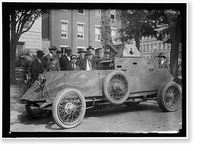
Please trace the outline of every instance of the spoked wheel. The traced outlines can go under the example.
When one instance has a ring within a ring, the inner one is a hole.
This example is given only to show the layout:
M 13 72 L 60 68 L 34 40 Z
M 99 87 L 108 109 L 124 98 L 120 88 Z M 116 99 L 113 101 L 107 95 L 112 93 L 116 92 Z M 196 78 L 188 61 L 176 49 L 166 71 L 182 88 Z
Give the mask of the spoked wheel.
M 81 92 L 76 89 L 64 89 L 64 90 L 57 94 L 57 95 L 53 104 L 53 115 L 54 119 L 58 126 L 59 126 L 62 128 L 71 128 L 76 126 L 80 124 L 85 114 L 86 108 L 85 98 L 84 97 Z
M 172 112 L 177 110 L 181 101 L 182 97 L 182 93 L 179 86 L 174 82 L 167 82 L 165 83 L 159 87 L 157 95 L 157 99 L 159 107 L 164 111 Z
M 39 108 L 40 105 L 36 103 L 27 102 L 27 104 L 25 106 L 27 112 L 31 118 L 38 119 L 46 118 L 50 116 L 51 115 L 51 111 L 49 110 L 44 110 Z
M 125 102 L 129 95 L 130 88 L 129 87 L 128 80 L 123 72 L 118 71 L 114 71 L 109 74 L 108 75 L 105 79 L 103 86 L 103 90 L 104 94 L 108 101 L 109 101 L 113 104 L 121 104 Z

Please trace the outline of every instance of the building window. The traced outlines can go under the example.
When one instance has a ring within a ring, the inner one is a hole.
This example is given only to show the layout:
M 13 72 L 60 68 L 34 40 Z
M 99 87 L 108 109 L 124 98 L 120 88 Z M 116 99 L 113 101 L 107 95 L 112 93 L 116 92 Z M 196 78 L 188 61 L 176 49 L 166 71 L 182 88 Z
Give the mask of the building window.
M 79 39 L 84 39 L 84 23 L 79 23 L 77 24 L 78 28 L 78 34 L 77 35 Z
M 78 9 L 78 14 L 83 14 L 84 15 L 85 14 L 85 10 L 83 9 Z
M 68 38 L 68 23 L 69 25 L 68 21 L 61 21 L 61 37 L 64 38 Z
M 64 53 L 65 52 L 64 48 L 69 47 L 68 45 L 60 45 L 60 48 L 62 52 L 64 49 Z
M 111 28 L 111 33 L 112 41 L 115 42 L 116 42 L 116 30 L 117 32 L 116 28 Z
M 60 10 L 67 11 L 68 11 L 68 9 L 62 9 Z
M 96 17 L 101 18 L 101 10 L 99 9 L 95 11 L 95 15 Z
M 149 44 L 147 44 L 147 53 L 149 50 Z
M 100 41 L 101 39 L 100 30 L 100 26 L 95 26 L 95 41 Z
M 110 14 L 111 20 L 115 20 L 116 18 L 116 10 L 111 10 Z

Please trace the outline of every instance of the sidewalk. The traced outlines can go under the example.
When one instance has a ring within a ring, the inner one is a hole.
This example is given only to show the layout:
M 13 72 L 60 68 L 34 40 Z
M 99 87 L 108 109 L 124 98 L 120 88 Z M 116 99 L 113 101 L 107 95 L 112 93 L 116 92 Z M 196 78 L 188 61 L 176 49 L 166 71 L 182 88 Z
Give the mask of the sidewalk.
M 22 94 L 22 89 L 20 88 L 22 88 L 20 84 L 15 84 L 17 85 L 10 85 L 10 124 L 14 124 L 14 123 L 22 121 L 26 121 L 28 118 L 28 114 L 26 113 L 25 106 L 20 100 L 20 98 Z

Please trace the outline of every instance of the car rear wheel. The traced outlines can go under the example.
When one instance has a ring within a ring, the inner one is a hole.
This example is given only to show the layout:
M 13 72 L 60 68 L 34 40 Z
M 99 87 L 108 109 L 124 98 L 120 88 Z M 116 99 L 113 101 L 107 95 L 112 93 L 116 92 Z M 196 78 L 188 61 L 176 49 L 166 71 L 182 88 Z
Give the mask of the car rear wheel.
M 85 99 L 81 92 L 79 91 L 80 90 L 68 88 L 70 89 L 65 89 L 57 94 L 57 95 L 53 103 L 53 116 L 55 121 L 59 127 L 64 128 L 72 128 L 80 124 L 85 114 L 86 108 L 86 104 Z
M 49 117 L 51 115 L 51 111 L 49 110 L 44 110 L 39 108 L 40 105 L 36 103 L 27 102 L 27 104 L 25 106 L 27 112 L 30 117 L 34 119 L 41 119 Z
M 129 95 L 130 89 L 128 80 L 123 72 L 119 71 L 114 71 L 110 73 L 109 73 L 105 79 L 105 80 L 103 84 L 103 91 L 105 96 L 107 100 L 113 104 L 120 104 L 124 103 L 127 99 Z
M 177 110 L 179 106 L 182 99 L 182 93 L 180 89 L 180 88 L 177 83 L 173 82 L 166 82 L 160 86 L 157 93 L 157 101 L 159 106 L 163 111 L 172 112 Z

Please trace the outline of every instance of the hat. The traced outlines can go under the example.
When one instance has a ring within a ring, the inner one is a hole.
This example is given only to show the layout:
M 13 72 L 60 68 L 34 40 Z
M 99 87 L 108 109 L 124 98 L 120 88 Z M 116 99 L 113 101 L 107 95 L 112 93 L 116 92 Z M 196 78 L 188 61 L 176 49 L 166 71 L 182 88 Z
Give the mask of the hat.
M 62 53 L 62 50 L 57 50 L 56 52 L 58 53 Z
M 165 54 L 163 53 L 161 53 L 157 56 L 161 58 L 166 58 Z
M 71 52 L 72 51 L 71 47 L 66 47 L 65 50 L 67 52 Z
M 86 50 L 85 52 L 83 48 L 79 48 L 77 53 L 86 53 Z
M 90 52 L 92 51 L 87 50 L 85 56 L 90 55 L 94 55 Z
M 92 49 L 93 50 L 95 49 L 91 46 L 89 46 L 86 50 Z
M 102 48 L 98 48 L 94 50 L 96 51 L 94 52 L 101 52 Z
M 49 50 L 56 50 L 58 49 L 54 46 L 52 44 L 49 48 Z
M 111 53 L 107 50 L 103 52 L 105 53 L 103 54 L 109 54 Z
M 44 56 L 45 55 L 43 51 L 42 50 L 38 50 L 37 52 L 37 56 L 40 57 Z
M 50 60 L 50 61 L 57 60 L 55 58 L 51 57 Z
M 76 55 L 72 55 L 70 58 L 71 60 L 74 59 L 78 59 L 78 56 Z

